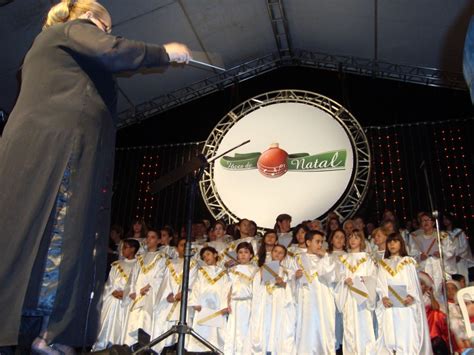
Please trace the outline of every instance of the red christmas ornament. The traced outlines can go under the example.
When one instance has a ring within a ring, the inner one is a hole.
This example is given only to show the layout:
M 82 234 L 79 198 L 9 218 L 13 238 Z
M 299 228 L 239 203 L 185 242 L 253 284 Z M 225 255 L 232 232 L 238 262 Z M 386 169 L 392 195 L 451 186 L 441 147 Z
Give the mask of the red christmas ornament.
M 288 153 L 284 150 L 279 148 L 278 142 L 271 144 L 269 149 L 262 153 L 257 162 L 257 166 L 260 173 L 266 177 L 273 178 L 280 177 L 288 171 L 288 167 L 287 163 Z

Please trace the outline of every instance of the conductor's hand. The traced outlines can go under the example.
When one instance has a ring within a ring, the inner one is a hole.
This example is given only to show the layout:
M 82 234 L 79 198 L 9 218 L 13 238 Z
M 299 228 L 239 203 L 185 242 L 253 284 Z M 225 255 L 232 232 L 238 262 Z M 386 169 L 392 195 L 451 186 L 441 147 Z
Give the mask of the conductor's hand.
M 188 64 L 191 57 L 190 51 L 186 45 L 180 43 L 174 42 L 166 44 L 163 45 L 163 46 L 168 54 L 170 59 L 170 62 L 180 63 L 184 63 Z

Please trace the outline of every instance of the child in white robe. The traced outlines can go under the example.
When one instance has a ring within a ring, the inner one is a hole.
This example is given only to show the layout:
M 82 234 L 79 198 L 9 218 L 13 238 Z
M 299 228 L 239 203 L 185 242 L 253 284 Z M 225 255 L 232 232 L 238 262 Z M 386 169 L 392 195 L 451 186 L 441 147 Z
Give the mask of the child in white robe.
M 246 344 L 246 354 L 263 355 L 270 353 L 273 355 L 283 354 L 287 355 L 296 354 L 295 337 L 296 313 L 296 308 L 292 285 L 289 283 L 292 277 L 289 270 L 282 265 L 282 261 L 285 259 L 287 252 L 286 247 L 279 245 L 275 245 L 272 251 L 272 259 L 280 262 L 280 266 L 273 282 L 262 283 L 262 277 L 263 269 L 267 265 L 263 265 L 258 274 L 254 277 L 253 286 L 252 310 L 251 314 L 249 340 Z
M 207 246 L 200 249 L 200 256 L 205 264 L 198 269 L 196 277 L 189 300 L 189 306 L 195 310 L 192 324 L 193 330 L 220 350 L 224 348 L 226 326 L 224 317 L 228 312 L 228 296 L 231 284 L 227 274 L 226 269 L 217 265 L 218 253 L 214 248 Z M 192 352 L 204 352 L 210 350 L 191 336 L 187 334 L 186 350 Z M 224 319 L 221 326 L 210 325 L 206 322 L 218 317 L 223 317 Z M 206 317 L 200 314 L 204 310 L 213 312 Z
M 304 224 L 299 224 L 294 228 L 293 233 L 293 238 L 292 243 L 288 248 L 288 256 L 289 258 L 293 258 L 300 254 L 305 253 L 307 248 L 306 247 L 305 236 L 308 231 L 309 233 L 309 228 Z
M 432 354 L 431 344 L 423 297 L 417 273 L 415 260 L 408 256 L 403 237 L 398 233 L 393 233 L 387 236 L 385 258 L 379 260 L 379 266 L 377 276 L 377 292 L 382 302 L 380 315 L 378 319 L 378 338 L 374 346 L 368 353 L 390 355 L 395 354 Z M 407 296 L 397 293 L 396 286 L 405 286 Z M 399 306 L 395 307 L 389 296 L 394 297 L 400 302 Z
M 114 344 L 122 344 L 123 329 L 123 325 L 126 320 L 126 316 L 128 301 L 128 296 L 126 293 L 126 286 L 132 270 L 136 262 L 135 256 L 140 248 L 139 242 L 133 239 L 126 239 L 121 243 L 122 247 L 121 253 L 124 257 L 124 260 L 115 261 L 112 265 L 102 297 L 102 304 L 99 333 L 96 342 L 93 347 L 93 351 L 102 350 Z
M 227 323 L 224 352 L 226 355 L 235 354 L 245 354 L 244 345 L 248 340 L 250 324 L 250 320 L 253 291 L 253 280 L 255 275 L 258 271 L 258 267 L 250 263 L 254 255 L 252 244 L 245 242 L 241 242 L 237 248 L 237 258 L 240 264 L 229 269 L 229 276 L 231 284 L 231 288 L 229 296 L 229 315 Z
M 336 288 L 336 304 L 343 315 L 343 325 L 344 329 L 343 342 L 343 354 L 366 354 L 366 348 L 373 345 L 375 341 L 373 318 L 373 312 L 375 305 L 375 301 L 373 297 L 368 297 L 363 303 L 359 304 L 358 301 L 359 290 L 353 286 L 355 277 L 362 278 L 366 285 L 372 277 L 375 283 L 376 267 L 370 256 L 367 252 L 361 252 L 366 248 L 364 235 L 357 230 L 354 230 L 348 239 L 350 252 L 344 256 L 340 256 L 342 270 L 339 272 L 342 277 Z
M 343 256 L 343 257 L 347 254 L 345 249 L 346 239 L 346 235 L 344 229 L 339 228 L 332 231 L 329 236 L 328 241 L 328 255 L 332 262 L 336 264 L 335 269 L 335 281 L 331 285 L 332 295 L 334 299 L 334 302 L 336 302 L 338 288 L 337 287 L 337 281 L 341 279 L 340 271 L 343 270 L 341 263 L 340 257 Z M 335 324 L 336 340 L 335 349 L 341 349 L 343 342 L 343 318 L 342 314 L 336 306 L 335 313 Z
M 184 258 L 186 239 L 182 238 L 178 242 L 176 249 L 178 257 L 174 259 L 170 259 L 166 260 L 163 280 L 161 286 L 158 290 L 154 307 L 152 339 L 156 338 L 166 332 L 179 321 L 179 317 L 181 302 L 181 295 L 183 272 Z M 153 347 L 153 350 L 159 353 L 166 347 L 170 346 L 177 342 L 177 335 L 175 334 L 165 339 Z M 191 291 L 196 275 L 196 262 L 191 260 L 190 266 L 189 287 Z M 190 319 L 188 311 L 186 319 Z
M 161 253 L 165 254 L 167 258 L 174 259 L 175 259 L 179 256 L 175 247 L 170 245 L 173 235 L 173 230 L 169 227 L 164 227 L 160 229 L 160 245 L 158 249 Z
M 160 239 L 157 231 L 153 230 L 149 230 L 147 234 L 147 252 L 137 256 L 137 262 L 133 270 L 129 280 L 130 284 L 130 292 L 129 296 L 132 301 L 130 307 L 127 324 L 124 328 L 124 336 L 123 340 L 124 344 L 131 345 L 135 344 L 138 340 L 138 329 L 141 328 L 150 335 L 152 331 L 153 319 L 153 307 L 156 301 L 156 297 L 157 291 L 161 285 L 166 260 L 166 256 L 158 251 L 158 247 Z
M 298 269 L 295 274 L 296 284 L 297 315 L 296 334 L 296 350 L 297 354 L 335 354 L 335 346 L 336 342 L 335 329 L 335 305 L 330 286 L 331 283 L 335 281 L 335 268 L 336 264 L 329 258 L 326 252 L 323 248 L 324 234 L 319 231 L 308 231 L 305 236 L 307 252 L 296 256 L 296 262 Z

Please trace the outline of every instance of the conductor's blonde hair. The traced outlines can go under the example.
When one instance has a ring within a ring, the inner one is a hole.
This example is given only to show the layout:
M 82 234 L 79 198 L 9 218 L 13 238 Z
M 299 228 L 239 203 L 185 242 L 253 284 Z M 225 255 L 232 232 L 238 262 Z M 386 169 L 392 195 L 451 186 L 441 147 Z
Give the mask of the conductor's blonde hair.
M 105 19 L 110 19 L 110 15 L 106 8 L 95 0 L 62 0 L 61 2 L 53 6 L 48 13 L 47 18 L 43 26 L 43 30 L 56 24 L 63 23 L 76 19 L 89 11 L 92 12 L 95 17 Z

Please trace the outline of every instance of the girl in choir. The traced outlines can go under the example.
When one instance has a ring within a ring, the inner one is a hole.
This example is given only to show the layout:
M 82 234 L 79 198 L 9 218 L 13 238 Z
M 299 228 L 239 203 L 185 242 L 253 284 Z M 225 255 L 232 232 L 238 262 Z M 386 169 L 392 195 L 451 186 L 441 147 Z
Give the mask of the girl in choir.
M 306 252 L 306 247 L 305 236 L 308 231 L 309 233 L 309 228 L 304 224 L 299 224 L 294 228 L 293 233 L 293 238 L 291 246 L 288 249 L 288 256 L 293 257 L 294 257 L 301 254 Z
M 371 349 L 370 354 L 431 354 L 432 350 L 423 297 L 417 273 L 415 260 L 408 256 L 403 237 L 398 233 L 393 233 L 388 236 L 386 243 L 385 257 L 379 260 L 379 265 L 377 277 L 377 292 L 382 302 L 378 325 L 378 338 L 375 346 Z M 396 308 L 392 301 L 395 298 L 399 303 Z M 399 288 L 407 291 L 400 294 Z
M 234 266 L 229 272 L 231 287 L 229 298 L 229 315 L 227 325 L 224 352 L 226 355 L 235 354 L 245 354 L 244 349 L 244 344 L 248 341 L 250 322 L 251 307 L 253 294 L 253 290 L 252 286 L 254 277 L 259 268 L 250 263 L 254 256 L 254 252 L 250 243 L 244 242 L 238 245 L 237 250 L 237 257 L 239 262 L 239 266 Z
M 174 259 L 170 259 L 166 260 L 163 280 L 156 297 L 156 303 L 154 308 L 153 327 L 152 338 L 155 338 L 164 333 L 177 323 L 179 317 L 183 272 L 184 258 L 186 239 L 182 238 L 178 242 L 176 249 L 178 257 Z M 173 335 L 168 337 L 153 347 L 153 350 L 160 353 L 164 347 L 170 346 L 177 342 L 177 336 Z M 193 259 L 190 265 L 189 288 L 191 291 L 196 275 L 196 263 Z
M 343 229 L 337 229 L 332 231 L 329 237 L 328 242 L 328 257 L 332 259 L 332 262 L 336 264 L 335 270 L 336 280 L 340 280 L 342 278 L 339 274 L 342 269 L 340 258 L 346 254 L 345 246 L 346 242 L 346 235 Z M 343 319 L 342 314 L 336 306 L 335 315 L 335 323 L 336 343 L 335 348 L 338 349 L 342 347 L 343 341 Z M 332 293 L 334 301 L 335 302 L 337 287 L 337 282 L 333 282 L 331 285 Z
M 109 275 L 102 297 L 102 305 L 100 327 L 97 340 L 93 347 L 93 351 L 102 350 L 114 344 L 122 344 L 123 324 L 126 318 L 127 304 L 126 286 L 132 270 L 136 262 L 135 256 L 140 247 L 139 241 L 132 239 L 125 239 L 122 244 L 122 254 L 125 258 L 119 261 L 115 261 L 112 265 Z
M 297 317 L 296 330 L 296 350 L 297 354 L 335 354 L 335 346 L 336 342 L 335 329 L 335 305 L 330 286 L 336 279 L 335 267 L 336 265 L 327 255 L 323 248 L 324 234 L 319 231 L 311 231 L 305 234 L 307 253 L 296 255 L 296 261 L 298 268 L 295 274 L 296 284 Z
M 364 292 L 366 300 L 360 303 L 360 289 L 354 286 L 354 279 L 362 277 L 361 281 L 368 285 L 376 275 L 376 267 L 369 254 L 363 251 L 366 248 L 364 236 L 355 229 L 348 239 L 348 244 L 351 252 L 339 257 L 341 264 L 340 274 L 341 279 L 338 284 L 335 291 L 336 299 L 336 304 L 343 315 L 343 325 L 344 329 L 343 342 L 343 353 L 348 354 L 365 354 L 367 347 L 373 345 L 375 338 L 373 322 L 374 299 Z
M 285 247 L 281 245 L 275 245 L 271 253 L 272 259 L 280 262 L 279 271 L 275 273 L 273 281 L 264 283 L 262 279 L 263 270 L 266 266 L 265 264 L 260 268 L 260 272 L 254 277 L 252 306 L 249 337 L 250 341 L 246 343 L 245 354 L 264 355 L 270 353 L 273 355 L 283 354 L 288 355 L 296 354 L 295 338 L 296 312 L 295 302 L 292 287 L 289 283 L 292 278 L 288 269 L 283 266 L 282 261 L 286 258 L 287 251 Z
M 157 230 L 150 229 L 147 234 L 147 252 L 137 256 L 137 261 L 129 279 L 130 292 L 129 296 L 132 301 L 129 312 L 127 324 L 125 328 L 124 343 L 128 345 L 132 345 L 136 343 L 138 339 L 138 329 L 141 328 L 149 334 L 152 332 L 153 308 L 156 301 L 156 294 L 161 284 L 164 272 L 165 264 L 167 259 L 164 255 L 158 251 L 160 238 Z
M 197 272 L 196 279 L 193 285 L 189 300 L 189 306 L 195 310 L 193 321 L 193 330 L 221 350 L 224 348 L 225 336 L 225 323 L 221 326 L 210 326 L 205 322 L 213 320 L 218 317 L 222 317 L 228 313 L 228 297 L 231 284 L 225 269 L 217 265 L 218 255 L 216 249 L 205 245 L 200 251 L 200 256 L 206 265 L 201 266 Z M 194 352 L 202 352 L 209 350 L 193 337 L 188 337 L 186 347 L 187 351 Z M 200 316 L 201 311 L 211 311 L 212 313 L 205 317 Z
M 178 257 L 177 251 L 175 247 L 170 245 L 172 244 L 171 243 L 173 238 L 174 232 L 170 227 L 166 226 L 160 229 L 160 242 L 159 251 L 165 255 L 168 258 L 174 259 Z
M 268 230 L 264 235 L 257 254 L 258 260 L 258 266 L 261 267 L 267 262 L 272 261 L 272 251 L 274 247 L 277 243 L 277 233 L 273 230 Z M 286 257 L 286 252 L 285 255 Z

